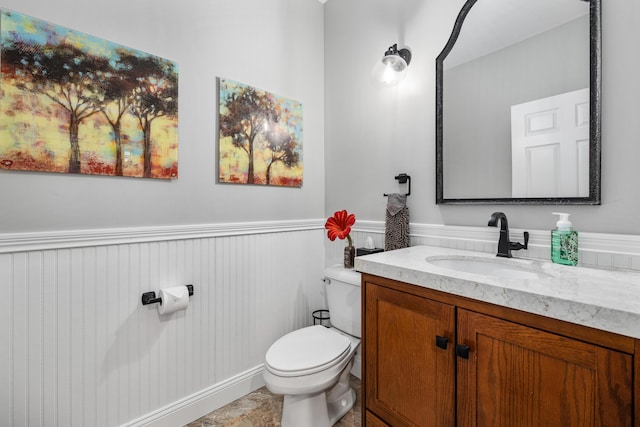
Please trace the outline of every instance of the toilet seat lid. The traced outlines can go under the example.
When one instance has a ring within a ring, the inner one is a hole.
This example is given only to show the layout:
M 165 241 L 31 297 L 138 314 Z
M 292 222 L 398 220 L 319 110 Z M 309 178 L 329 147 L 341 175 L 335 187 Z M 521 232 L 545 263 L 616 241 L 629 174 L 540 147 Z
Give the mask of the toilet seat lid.
M 351 341 L 345 336 L 320 325 L 316 325 L 300 329 L 287 334 L 276 341 L 266 353 L 265 360 L 268 366 L 282 373 L 290 373 L 304 371 L 315 371 L 333 362 L 337 359 L 341 359 L 350 348 Z

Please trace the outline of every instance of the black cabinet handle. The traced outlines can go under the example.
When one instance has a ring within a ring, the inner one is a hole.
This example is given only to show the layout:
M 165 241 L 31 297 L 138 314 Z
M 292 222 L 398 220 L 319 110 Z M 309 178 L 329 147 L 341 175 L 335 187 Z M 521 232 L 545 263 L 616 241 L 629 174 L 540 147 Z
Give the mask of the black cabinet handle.
M 448 343 L 448 338 L 446 337 L 440 336 L 436 336 L 436 345 L 438 348 L 445 349 L 446 351 Z
M 456 344 L 456 355 L 464 359 L 469 359 L 469 346 L 460 344 Z

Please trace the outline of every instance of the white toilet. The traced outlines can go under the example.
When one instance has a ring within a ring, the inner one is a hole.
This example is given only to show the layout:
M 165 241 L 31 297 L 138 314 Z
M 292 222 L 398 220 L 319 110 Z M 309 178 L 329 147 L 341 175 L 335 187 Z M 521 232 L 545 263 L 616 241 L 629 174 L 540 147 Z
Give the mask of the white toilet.
M 281 427 L 331 427 L 355 404 L 355 393 L 349 384 L 349 375 L 353 362 L 353 357 L 360 344 L 361 330 L 361 302 L 360 273 L 338 266 L 325 268 L 325 277 L 327 301 L 330 314 L 331 328 L 319 325 L 307 327 L 291 332 L 277 340 L 268 350 L 265 357 L 265 368 L 263 375 L 267 387 L 272 393 L 284 395 Z

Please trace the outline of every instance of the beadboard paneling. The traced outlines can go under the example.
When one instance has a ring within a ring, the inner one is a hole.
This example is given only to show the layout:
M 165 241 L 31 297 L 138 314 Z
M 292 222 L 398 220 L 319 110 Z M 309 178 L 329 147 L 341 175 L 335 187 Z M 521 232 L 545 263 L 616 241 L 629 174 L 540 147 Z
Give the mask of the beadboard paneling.
M 0 385 L 0 426 L 175 426 L 186 423 L 260 386 L 260 372 L 267 347 L 283 334 L 311 323 L 310 312 L 325 305 L 322 281 L 322 266 L 341 262 L 344 242 L 327 240 L 321 219 L 304 221 L 196 226 L 140 229 L 0 235 Z M 580 233 L 581 265 L 640 269 L 640 236 Z M 497 229 L 486 227 L 454 227 L 411 223 L 411 243 L 493 252 L 497 244 Z M 191 283 L 195 288 L 188 310 L 160 317 L 155 306 L 141 306 L 140 299 L 142 292 Z M 359 248 L 370 235 L 377 247 L 384 247 L 384 222 L 359 221 L 351 236 Z M 548 259 L 549 232 L 531 230 L 530 250 L 517 255 Z M 521 230 L 512 230 L 512 240 L 521 239 Z
M 218 236 L 85 246 L 63 244 L 62 247 L 0 253 L 0 282 L 3 288 L 0 303 L 0 384 L 0 426 L 119 426 L 159 410 L 261 365 L 267 348 L 281 335 L 311 323 L 311 310 L 324 307 L 324 294 L 321 281 L 323 261 L 322 231 L 318 227 L 307 230 L 257 232 Z M 140 300 L 142 292 L 186 284 L 195 285 L 188 310 L 160 317 L 155 305 L 142 306 Z

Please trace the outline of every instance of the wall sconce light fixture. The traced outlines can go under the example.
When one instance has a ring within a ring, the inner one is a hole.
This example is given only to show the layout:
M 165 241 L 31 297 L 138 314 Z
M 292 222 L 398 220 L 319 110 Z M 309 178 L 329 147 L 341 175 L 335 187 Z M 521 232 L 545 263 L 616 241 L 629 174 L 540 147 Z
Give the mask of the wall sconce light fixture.
M 398 50 L 397 44 L 393 44 L 384 54 L 383 58 L 374 65 L 372 72 L 372 77 L 376 85 L 385 86 L 392 86 L 397 84 L 406 77 L 407 69 L 412 57 L 411 52 L 405 48 Z

